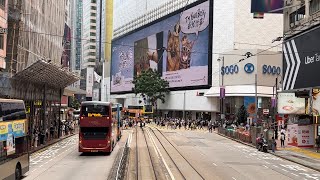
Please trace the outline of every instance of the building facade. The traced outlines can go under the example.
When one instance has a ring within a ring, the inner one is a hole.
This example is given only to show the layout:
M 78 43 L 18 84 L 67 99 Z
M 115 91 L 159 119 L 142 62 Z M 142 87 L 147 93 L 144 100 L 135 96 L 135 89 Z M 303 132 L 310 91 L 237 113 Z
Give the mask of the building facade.
M 282 14 L 266 14 L 264 19 L 254 19 L 250 11 L 250 0 L 239 1 L 231 0 L 215 0 L 210 6 L 213 18 L 210 31 L 212 42 L 209 46 L 208 55 L 210 69 L 207 76 L 209 81 L 209 87 L 202 86 L 190 88 L 185 88 L 185 90 L 174 89 L 166 96 L 166 104 L 158 103 L 158 109 L 168 116 L 182 117 L 184 113 L 193 119 L 198 118 L 203 118 L 215 120 L 219 116 L 220 108 L 219 97 L 203 96 L 201 95 L 208 94 L 216 87 L 220 87 L 219 81 L 221 64 L 217 60 L 229 52 L 236 50 L 245 50 L 236 52 L 239 56 L 243 57 L 247 50 L 253 54 L 263 49 L 268 49 L 271 51 L 281 51 L 281 45 L 277 46 L 271 41 L 282 35 L 283 27 Z M 156 21 L 165 16 L 177 10 L 185 8 L 185 1 L 151 1 L 143 1 L 135 2 L 128 0 L 118 1 L 115 7 L 115 14 L 114 41 L 122 37 L 127 33 L 130 38 L 132 33 L 139 32 L 137 29 L 149 23 Z M 113 93 L 112 100 L 118 102 L 123 103 L 125 107 L 132 106 L 139 106 L 143 105 L 143 99 L 130 93 Z M 206 1 L 189 1 L 190 4 L 194 3 L 198 4 Z M 128 4 L 129 8 L 124 8 L 123 4 Z M 196 54 L 203 54 L 199 49 Z M 255 96 L 253 92 L 248 96 Z M 171 29 L 174 30 L 174 24 Z M 130 56 L 129 52 L 126 57 Z M 189 8 L 186 8 L 187 13 Z
M 0 69 L 5 69 L 6 67 L 6 60 L 5 62 L 6 54 L 6 50 L 7 42 L 6 44 L 7 36 L 6 32 L 8 23 L 7 21 L 8 17 L 8 7 L 7 0 L 3 0 L 1 1 L 0 2 L 0 26 L 1 30 L 0 39 Z
M 82 56 L 81 73 L 81 77 L 80 88 L 86 90 L 87 92 L 86 97 L 90 99 L 91 97 L 92 99 L 93 91 L 93 82 L 91 82 L 91 80 L 93 81 L 94 69 L 96 65 L 96 52 L 97 46 L 96 48 L 97 36 L 97 1 L 95 0 L 84 0 L 82 5 L 83 9 L 83 13 L 82 34 Z

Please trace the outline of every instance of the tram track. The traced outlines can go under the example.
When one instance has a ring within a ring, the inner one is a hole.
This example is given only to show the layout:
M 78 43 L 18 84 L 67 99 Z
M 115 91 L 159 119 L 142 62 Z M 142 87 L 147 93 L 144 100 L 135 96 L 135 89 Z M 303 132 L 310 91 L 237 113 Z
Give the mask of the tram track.
M 152 128 L 149 127 L 150 130 L 154 135 L 163 149 L 166 153 L 169 158 L 172 162 L 179 173 L 184 180 L 188 179 L 186 178 L 190 179 L 189 176 L 190 174 L 197 175 L 196 179 L 200 179 L 204 180 L 205 179 L 200 173 L 185 156 L 181 153 L 179 149 L 177 149 L 163 133 L 157 128 L 156 128 L 156 133 L 155 130 Z M 175 152 L 175 153 L 183 159 L 184 163 L 180 161 L 177 161 L 177 156 L 173 157 L 173 155 L 172 155 L 174 152 L 167 150 L 169 149 L 160 138 L 161 138 L 163 138 L 167 144 L 169 144 Z M 192 169 L 193 173 L 192 172 L 188 172 L 188 175 L 187 173 L 182 171 L 182 166 L 184 170 L 185 169 L 188 169 L 182 164 L 189 166 L 188 170 L 189 169 Z M 157 132 L 156 134 L 157 131 L 159 133 L 157 136 Z M 159 134 L 160 134 L 162 136 L 160 137 Z
M 148 142 L 146 134 L 143 128 L 136 127 L 136 150 L 135 155 L 136 171 L 136 175 L 135 179 L 137 180 L 152 179 L 157 180 L 162 178 L 159 178 L 156 169 L 155 160 L 152 155 L 151 152 L 150 148 L 151 146 Z

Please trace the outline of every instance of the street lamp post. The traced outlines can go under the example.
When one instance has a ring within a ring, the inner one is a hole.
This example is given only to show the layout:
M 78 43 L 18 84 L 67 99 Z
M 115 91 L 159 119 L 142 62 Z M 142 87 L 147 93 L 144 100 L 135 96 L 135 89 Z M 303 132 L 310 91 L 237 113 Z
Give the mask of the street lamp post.
M 220 85 L 220 114 L 221 126 L 222 126 L 224 122 L 223 119 L 225 118 L 224 113 L 224 94 L 222 97 L 221 92 L 221 87 L 222 89 L 224 85 L 223 78 L 224 80 L 223 76 L 225 76 L 221 73 L 220 72 L 220 77 L 219 82 L 220 80 L 221 78 L 221 84 L 219 83 Z M 224 67 L 224 56 L 221 56 L 223 57 L 217 59 L 218 62 L 222 61 L 222 65 L 221 67 Z M 218 67 L 220 68 L 220 66 Z

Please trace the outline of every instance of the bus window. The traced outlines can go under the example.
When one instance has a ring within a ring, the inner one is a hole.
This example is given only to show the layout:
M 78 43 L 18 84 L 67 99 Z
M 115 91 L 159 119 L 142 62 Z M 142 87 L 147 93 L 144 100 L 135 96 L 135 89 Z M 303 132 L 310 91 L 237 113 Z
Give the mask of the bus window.
M 0 102 L 0 108 L 1 112 L 0 117 L 2 117 L 3 121 L 9 121 L 13 120 L 26 119 L 26 114 L 24 106 L 25 105 L 21 102 Z
M 104 105 L 99 105 L 95 104 L 93 105 L 86 105 L 81 107 L 81 111 L 82 115 L 81 116 L 89 117 L 87 116 L 90 114 L 97 114 L 103 116 L 109 116 L 109 107 Z

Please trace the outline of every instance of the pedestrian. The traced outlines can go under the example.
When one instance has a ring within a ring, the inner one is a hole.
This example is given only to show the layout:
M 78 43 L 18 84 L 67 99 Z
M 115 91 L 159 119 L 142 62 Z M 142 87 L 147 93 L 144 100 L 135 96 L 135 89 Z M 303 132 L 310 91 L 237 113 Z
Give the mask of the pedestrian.
M 208 125 L 209 133 L 212 133 L 212 124 L 210 122 Z
M 316 139 L 316 140 L 317 151 L 315 152 L 319 152 L 320 142 L 320 136 L 318 135 Z
M 286 146 L 284 145 L 285 139 L 285 135 L 282 131 L 280 139 L 281 143 L 281 147 L 282 147 Z
M 272 137 L 272 151 L 274 154 L 276 146 L 276 142 L 274 137 Z

